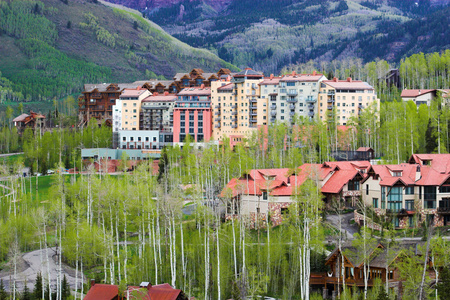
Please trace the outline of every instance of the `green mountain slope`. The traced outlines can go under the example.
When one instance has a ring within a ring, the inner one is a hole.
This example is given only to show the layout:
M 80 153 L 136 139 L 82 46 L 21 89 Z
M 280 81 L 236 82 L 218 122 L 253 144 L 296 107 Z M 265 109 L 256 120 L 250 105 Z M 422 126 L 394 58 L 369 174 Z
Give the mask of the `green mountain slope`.
M 166 33 L 158 26 L 133 11 L 109 7 L 100 3 L 81 0 L 53 0 L 31 1 L 23 0 L 5 1 L 1 0 L 0 5 L 0 97 L 1 103 L 13 101 L 34 101 L 49 102 L 53 97 L 60 98 L 70 94 L 80 92 L 83 84 L 87 82 L 130 82 L 160 75 L 169 78 L 178 71 L 187 71 L 196 66 L 206 70 L 215 70 L 221 67 L 235 68 L 208 51 L 194 48 L 177 40 Z
M 225 8 L 214 15 L 203 13 L 204 0 L 185 0 L 168 7 L 145 10 L 148 17 L 161 26 L 169 33 L 193 46 L 215 49 L 220 57 L 240 67 L 249 66 L 267 73 L 277 73 L 285 66 L 310 60 L 323 61 L 331 61 L 335 59 L 360 58 L 365 62 L 384 58 L 396 63 L 406 53 L 438 51 L 446 48 L 443 37 L 438 43 L 437 37 L 444 26 L 448 27 L 448 14 L 442 13 L 448 6 L 448 1 L 410 0 L 261 0 L 234 0 Z M 413 38 L 423 28 L 413 26 L 426 26 L 429 30 L 424 34 L 425 38 L 431 37 L 430 43 L 420 42 L 414 46 L 408 44 L 417 40 Z M 119 2 L 134 3 L 127 0 L 107 0 Z M 427 26 L 430 22 L 441 26 Z M 386 35 L 390 37 L 379 39 Z

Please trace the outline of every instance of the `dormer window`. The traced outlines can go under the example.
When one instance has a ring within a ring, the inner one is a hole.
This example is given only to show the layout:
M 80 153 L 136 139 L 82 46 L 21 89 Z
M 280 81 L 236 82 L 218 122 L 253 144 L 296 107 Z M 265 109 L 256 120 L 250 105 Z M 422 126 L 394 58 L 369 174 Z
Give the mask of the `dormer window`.
M 401 177 L 402 176 L 402 172 L 400 171 L 394 171 L 393 174 L 394 177 Z

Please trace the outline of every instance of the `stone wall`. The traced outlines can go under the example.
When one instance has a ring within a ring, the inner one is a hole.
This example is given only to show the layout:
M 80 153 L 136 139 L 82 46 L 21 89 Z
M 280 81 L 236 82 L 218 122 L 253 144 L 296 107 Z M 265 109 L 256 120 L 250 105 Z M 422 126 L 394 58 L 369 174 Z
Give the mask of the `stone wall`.
M 366 217 L 365 220 L 366 227 L 377 230 L 381 231 L 382 229 L 381 225 L 378 224 L 372 221 L 370 218 Z M 354 210 L 354 219 L 357 224 L 361 226 L 364 224 L 364 215 L 358 213 L 357 210 Z
M 269 211 L 270 221 L 272 222 L 272 226 L 277 226 L 281 224 L 283 220 L 283 217 L 281 213 L 281 209 L 283 208 L 287 208 L 293 203 L 287 202 L 283 202 L 285 203 L 269 203 Z

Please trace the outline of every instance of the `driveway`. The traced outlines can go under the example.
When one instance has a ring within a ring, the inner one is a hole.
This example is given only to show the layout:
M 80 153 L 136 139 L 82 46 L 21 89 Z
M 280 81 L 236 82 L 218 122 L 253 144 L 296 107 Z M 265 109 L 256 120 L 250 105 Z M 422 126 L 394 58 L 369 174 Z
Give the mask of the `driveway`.
M 347 240 L 353 240 L 353 235 L 358 232 L 358 226 L 355 224 L 350 224 L 351 219 L 355 218 L 354 217 L 354 213 L 352 211 L 351 213 L 343 214 L 339 216 L 340 215 L 327 215 L 326 218 L 326 222 L 330 224 L 332 226 L 337 229 L 339 229 L 339 217 L 341 217 L 341 226 L 342 230 L 344 233 L 344 238 Z
M 20 269 L 16 275 L 16 287 L 19 291 L 23 290 L 25 282 L 27 282 L 27 286 L 32 292 L 38 272 L 42 274 L 44 285 L 48 278 L 48 269 L 50 272 L 50 280 L 52 288 L 56 288 L 56 281 L 59 269 L 56 253 L 56 248 L 48 248 L 48 260 L 47 257 L 46 249 L 38 250 L 27 253 L 23 255 L 21 265 L 26 265 Z M 71 289 L 75 289 L 75 270 L 67 265 L 63 264 L 61 277 L 65 275 Z M 5 286 L 6 291 L 10 291 L 10 285 L 14 280 L 14 274 L 13 269 L 6 274 L 2 272 L 0 279 L 2 279 Z M 79 271 L 78 276 L 78 286 L 81 287 L 82 274 Z

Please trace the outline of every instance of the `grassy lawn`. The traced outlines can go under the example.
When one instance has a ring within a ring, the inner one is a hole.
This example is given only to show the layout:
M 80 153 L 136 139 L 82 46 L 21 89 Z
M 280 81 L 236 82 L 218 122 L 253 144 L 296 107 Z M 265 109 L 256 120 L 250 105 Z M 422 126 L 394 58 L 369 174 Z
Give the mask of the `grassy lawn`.
M 4 156 L 0 157 L 0 164 L 12 165 L 20 159 L 22 158 L 22 160 L 24 159 L 24 155 L 22 154 L 18 154 L 16 155 Z

